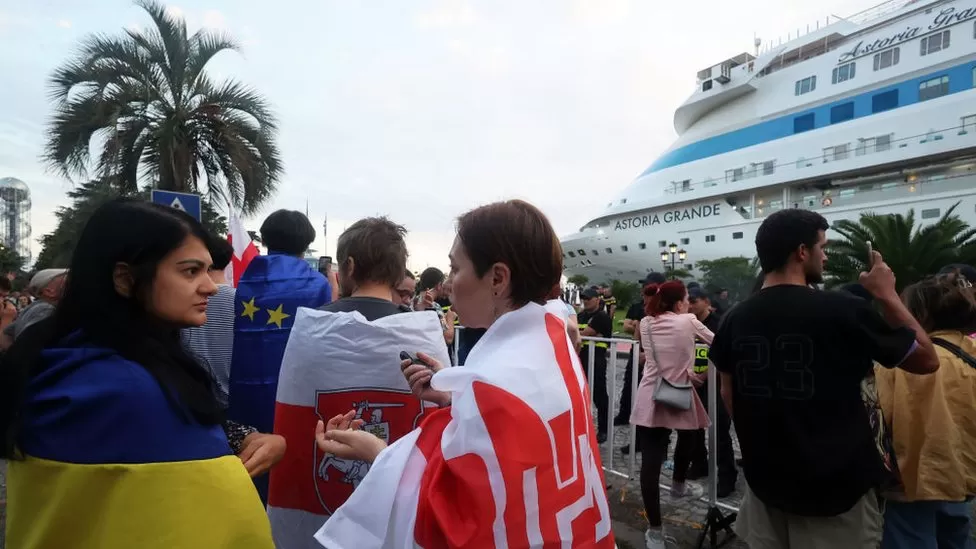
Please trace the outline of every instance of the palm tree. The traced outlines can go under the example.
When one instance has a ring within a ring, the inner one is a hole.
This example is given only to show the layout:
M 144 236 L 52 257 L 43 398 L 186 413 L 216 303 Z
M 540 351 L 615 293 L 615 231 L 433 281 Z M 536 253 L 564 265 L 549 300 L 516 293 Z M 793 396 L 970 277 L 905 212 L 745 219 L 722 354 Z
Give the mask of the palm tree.
M 204 68 L 219 52 L 239 49 L 230 37 L 202 29 L 189 37 L 184 19 L 168 15 L 162 6 L 152 0 L 136 0 L 136 4 L 148 13 L 155 26 L 145 31 L 127 30 L 121 37 L 90 36 L 82 43 L 78 57 L 56 70 L 51 79 L 52 97 L 56 102 L 55 113 L 48 129 L 44 157 L 51 167 L 67 178 L 87 179 L 91 167 L 90 146 L 101 149 L 94 162 L 94 178 L 110 181 L 124 192 L 137 192 L 141 179 L 161 189 L 203 193 L 217 203 L 230 203 L 247 213 L 253 213 L 274 191 L 283 168 L 275 141 L 276 121 L 264 98 L 249 87 L 230 79 L 218 84 L 209 79 Z
M 827 285 L 833 286 L 857 280 L 860 272 L 867 269 L 868 241 L 872 243 L 873 248 L 882 254 L 886 263 L 891 267 L 896 276 L 898 290 L 936 272 L 944 266 L 953 263 L 971 263 L 976 256 L 976 231 L 954 214 L 957 202 L 935 223 L 925 226 L 915 226 L 915 211 L 910 209 L 906 217 L 900 214 L 880 215 L 869 213 L 861 214 L 859 222 L 844 220 L 837 222 L 832 228 L 844 238 L 828 240 L 828 259 L 826 263 Z

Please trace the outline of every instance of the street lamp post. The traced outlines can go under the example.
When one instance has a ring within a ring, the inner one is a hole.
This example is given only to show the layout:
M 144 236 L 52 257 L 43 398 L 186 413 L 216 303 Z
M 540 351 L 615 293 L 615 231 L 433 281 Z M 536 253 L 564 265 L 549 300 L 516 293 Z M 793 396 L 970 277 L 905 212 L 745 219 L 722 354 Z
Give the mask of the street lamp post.
M 666 269 L 668 264 L 670 261 L 671 279 L 675 278 L 674 273 L 676 266 L 676 262 L 684 263 L 687 257 L 687 252 L 683 249 L 679 250 L 677 245 L 674 243 L 670 243 L 667 250 L 662 250 L 661 257 L 662 262 Z

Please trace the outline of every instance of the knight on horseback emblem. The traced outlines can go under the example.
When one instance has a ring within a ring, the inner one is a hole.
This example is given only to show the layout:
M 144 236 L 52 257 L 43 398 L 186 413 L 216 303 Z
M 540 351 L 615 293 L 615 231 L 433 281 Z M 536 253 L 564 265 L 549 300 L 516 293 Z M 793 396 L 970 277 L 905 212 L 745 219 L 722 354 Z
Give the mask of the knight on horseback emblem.
M 362 428 L 390 444 L 416 427 L 424 412 L 423 406 L 412 394 L 389 390 L 374 389 L 363 391 L 341 391 L 319 392 L 317 396 L 317 413 L 320 418 L 326 419 L 351 408 L 356 410 L 355 418 L 365 421 Z M 364 461 L 346 459 L 330 454 L 321 455 L 316 448 L 315 482 L 319 498 L 327 512 L 332 513 L 358 486 L 369 472 L 370 464 Z

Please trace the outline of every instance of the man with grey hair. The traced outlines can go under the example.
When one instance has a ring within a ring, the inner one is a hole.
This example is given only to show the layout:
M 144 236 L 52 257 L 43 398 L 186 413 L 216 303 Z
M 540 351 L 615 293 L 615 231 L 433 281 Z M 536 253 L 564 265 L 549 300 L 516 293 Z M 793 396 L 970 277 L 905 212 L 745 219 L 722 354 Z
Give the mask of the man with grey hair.
M 45 269 L 35 273 L 26 289 L 36 298 L 30 305 L 20 312 L 17 318 L 5 328 L 0 336 L 0 347 L 7 349 L 26 328 L 49 316 L 53 312 L 62 295 L 68 269 Z

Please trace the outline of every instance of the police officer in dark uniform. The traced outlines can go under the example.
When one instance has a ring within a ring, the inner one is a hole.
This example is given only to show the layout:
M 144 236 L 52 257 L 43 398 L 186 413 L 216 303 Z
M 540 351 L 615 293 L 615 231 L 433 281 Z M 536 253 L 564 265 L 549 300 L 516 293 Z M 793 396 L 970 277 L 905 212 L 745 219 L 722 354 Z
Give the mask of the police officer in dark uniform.
M 601 444 L 607 440 L 608 434 L 609 406 L 609 396 L 607 390 L 607 365 L 609 344 L 604 342 L 593 342 L 584 340 L 579 356 L 584 372 L 588 377 L 590 348 L 595 346 L 594 355 L 592 390 L 592 395 L 598 411 L 597 440 Z M 585 290 L 582 294 L 583 309 L 577 315 L 581 337 L 612 338 L 612 321 L 605 311 L 600 306 L 600 296 L 593 288 Z
M 716 414 L 718 487 L 718 497 L 726 497 L 734 491 L 738 473 L 736 468 L 731 433 L 731 419 L 720 397 L 717 402 L 718 409 Z M 718 313 L 712 311 L 711 302 L 707 293 L 701 287 L 689 288 L 689 312 L 694 313 L 701 323 L 714 333 L 718 330 L 721 318 Z M 688 479 L 708 477 L 708 452 L 705 440 L 705 431 L 700 429 L 696 435 L 696 443 L 691 466 L 688 472 Z M 708 372 L 708 345 L 698 341 L 696 345 L 696 358 L 694 368 L 696 373 Z M 708 405 L 708 387 L 706 382 L 698 390 L 699 396 L 707 409 Z

